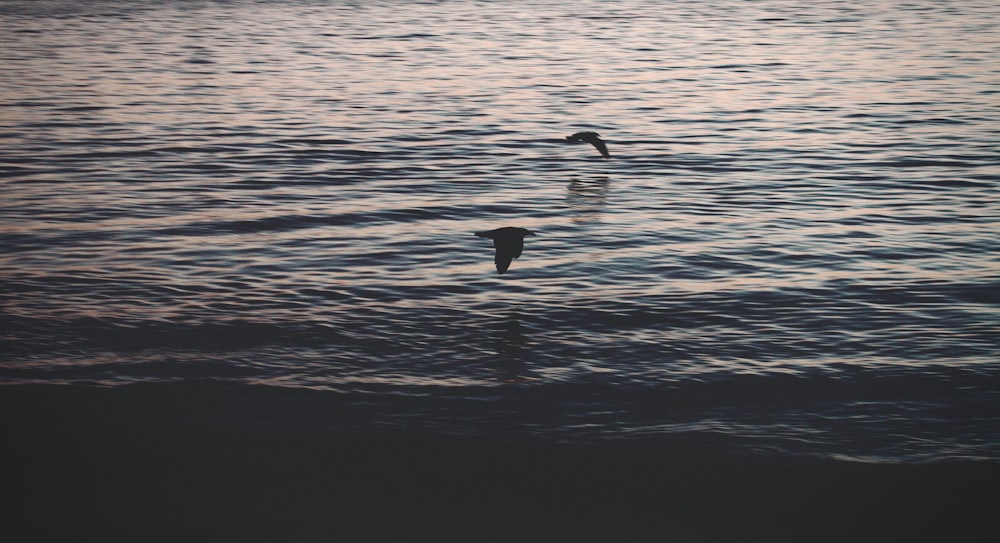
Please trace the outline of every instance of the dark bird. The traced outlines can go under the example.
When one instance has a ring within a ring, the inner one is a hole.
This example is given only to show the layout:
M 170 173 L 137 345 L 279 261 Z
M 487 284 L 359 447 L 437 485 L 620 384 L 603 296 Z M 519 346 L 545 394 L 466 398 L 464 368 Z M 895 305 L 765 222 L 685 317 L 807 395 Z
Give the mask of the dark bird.
M 529 230 L 517 227 L 502 227 L 495 230 L 475 232 L 476 237 L 488 238 L 492 239 L 495 247 L 495 262 L 498 273 L 502 274 L 508 269 L 513 259 L 520 257 L 523 249 L 523 241 L 525 236 L 534 236 L 535 234 Z
M 584 142 L 591 143 L 601 154 L 605 158 L 611 158 L 606 144 L 596 132 L 584 131 L 586 132 L 579 132 L 566 137 L 567 142 L 573 143 Z

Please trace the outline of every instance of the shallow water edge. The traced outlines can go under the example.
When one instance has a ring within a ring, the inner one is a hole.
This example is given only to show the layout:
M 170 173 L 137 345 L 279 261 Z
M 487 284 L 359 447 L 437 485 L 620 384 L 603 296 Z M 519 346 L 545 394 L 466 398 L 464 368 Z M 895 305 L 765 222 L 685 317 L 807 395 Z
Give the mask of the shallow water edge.
M 329 541 L 343 536 L 355 541 L 409 540 L 500 541 L 646 541 L 682 538 L 686 541 L 764 540 L 773 541 L 929 541 L 962 540 L 998 529 L 989 496 L 1000 484 L 1000 463 L 983 461 L 924 464 L 893 464 L 727 454 L 686 440 L 571 445 L 537 440 L 505 440 L 489 437 L 434 435 L 400 429 L 332 430 L 313 426 L 242 424 L 228 413 L 231 398 L 47 386 L 3 388 L 0 400 L 8 442 L 3 451 L 5 465 L 14 467 L 3 494 L 15 506 L 0 533 L 6 540 L 99 539 L 106 541 L 247 540 Z M 184 415 L 196 409 L 201 417 Z

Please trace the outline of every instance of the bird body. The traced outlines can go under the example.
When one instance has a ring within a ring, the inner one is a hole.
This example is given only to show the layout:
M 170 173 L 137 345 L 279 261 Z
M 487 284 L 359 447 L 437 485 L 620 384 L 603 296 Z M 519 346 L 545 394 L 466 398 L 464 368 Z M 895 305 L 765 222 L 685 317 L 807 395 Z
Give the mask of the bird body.
M 586 131 L 584 132 L 578 132 L 570 136 L 566 136 L 566 140 L 571 143 L 586 142 L 591 143 L 601 154 L 605 158 L 611 158 L 606 144 L 596 132 Z
M 495 262 L 497 270 L 501 275 L 507 271 L 513 259 L 520 257 L 523 250 L 523 241 L 525 236 L 534 236 L 535 234 L 529 230 L 517 227 L 502 227 L 494 230 L 475 232 L 476 237 L 492 239 L 495 247 Z

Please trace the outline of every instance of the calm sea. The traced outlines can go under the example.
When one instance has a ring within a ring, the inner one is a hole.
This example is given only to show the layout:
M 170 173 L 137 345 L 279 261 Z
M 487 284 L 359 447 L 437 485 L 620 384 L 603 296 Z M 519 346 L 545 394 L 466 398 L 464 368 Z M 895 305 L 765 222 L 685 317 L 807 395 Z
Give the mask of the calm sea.
M 5 388 L 45 385 L 132 388 L 253 398 L 229 414 L 240 424 L 305 425 L 560 441 L 693 440 L 738 453 L 894 461 L 1000 459 L 1000 225 L 1000 7 L 994 1 L 527 1 L 2 1 L 0 7 L 0 292 L 2 296 L 0 378 Z M 495 272 L 492 244 L 472 232 L 515 225 L 536 231 L 507 273 Z M 590 144 L 566 144 L 564 136 L 583 129 L 601 133 L 613 156 L 604 160 Z

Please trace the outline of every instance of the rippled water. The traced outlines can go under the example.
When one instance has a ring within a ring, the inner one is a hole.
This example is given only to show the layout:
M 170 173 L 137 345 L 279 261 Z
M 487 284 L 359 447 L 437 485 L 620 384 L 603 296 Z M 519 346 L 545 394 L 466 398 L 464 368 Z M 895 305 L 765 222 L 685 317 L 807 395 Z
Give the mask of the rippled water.
M 694 436 L 749 450 L 897 460 L 1000 457 L 1000 329 L 997 289 L 1000 8 L 988 1 L 840 2 L 529 2 L 194 2 L 168 0 L 140 2 L 0 1 L 0 170 L 3 186 L 0 267 L 3 319 L 0 377 L 8 386 L 43 383 L 122 386 L 142 382 L 178 387 L 316 389 L 353 407 L 342 412 L 309 412 L 308 402 L 255 408 L 332 426 L 376 424 L 469 434 L 542 435 L 567 441 Z M 491 244 L 473 231 L 518 225 L 537 232 L 505 275 L 495 273 Z M 596 130 L 608 141 L 612 159 L 562 138 L 577 130 Z

